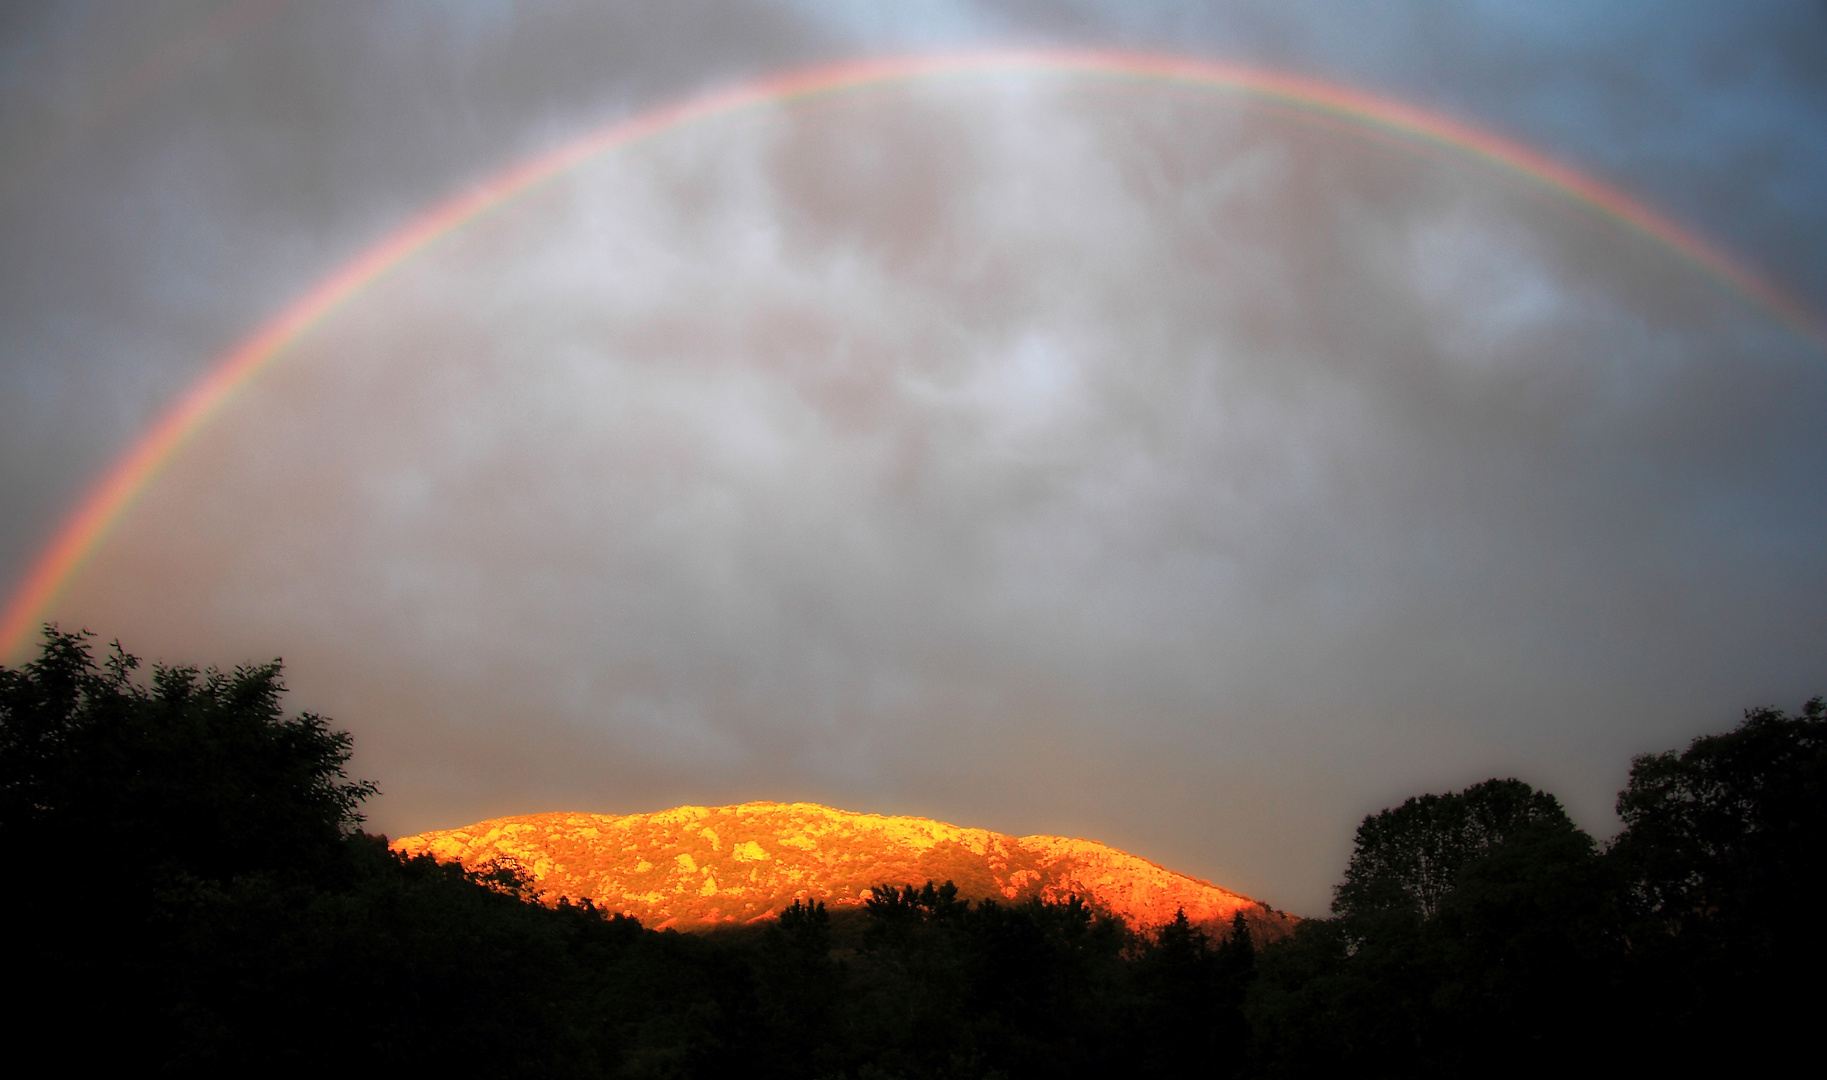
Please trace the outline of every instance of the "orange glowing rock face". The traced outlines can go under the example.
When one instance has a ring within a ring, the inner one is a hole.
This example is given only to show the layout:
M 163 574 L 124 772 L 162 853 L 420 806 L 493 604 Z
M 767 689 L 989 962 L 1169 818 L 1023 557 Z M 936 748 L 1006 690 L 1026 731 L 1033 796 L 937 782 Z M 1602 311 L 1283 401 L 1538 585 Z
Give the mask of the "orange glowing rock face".
M 1256 925 L 1289 927 L 1294 920 L 1248 898 L 1091 841 L 1048 836 L 1015 837 L 918 818 L 857 814 L 816 805 L 760 802 L 713 808 L 687 806 L 652 814 L 617 816 L 558 812 L 510 817 L 393 841 L 394 850 L 478 867 L 495 860 L 516 863 L 545 901 L 590 899 L 605 909 L 633 915 L 648 927 L 690 929 L 770 918 L 797 899 L 821 900 L 833 908 L 860 906 L 873 885 L 954 881 L 965 898 L 1016 901 L 1035 896 L 1057 902 L 1074 895 L 1138 928 L 1159 926 L 1183 909 L 1193 923 L 1219 929 L 1239 910 Z

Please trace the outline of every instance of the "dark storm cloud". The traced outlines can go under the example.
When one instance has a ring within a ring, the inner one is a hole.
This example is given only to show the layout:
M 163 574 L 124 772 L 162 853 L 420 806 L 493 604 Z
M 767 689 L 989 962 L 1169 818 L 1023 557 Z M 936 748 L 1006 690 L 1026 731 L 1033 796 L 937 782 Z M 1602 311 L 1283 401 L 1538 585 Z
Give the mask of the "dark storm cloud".
M 384 782 L 375 824 L 395 833 L 513 812 L 800 798 L 1015 831 L 1088 834 L 1301 910 L 1321 909 L 1358 815 L 1405 795 L 1513 772 L 1556 790 L 1599 832 L 1628 757 L 1727 723 L 1736 707 L 1820 690 L 1822 457 L 1807 435 L 1827 391 L 1819 352 L 1723 294 L 1670 254 L 1488 175 L 1178 97 L 1019 81 L 887 92 L 721 121 L 604 161 L 439 247 L 329 322 L 224 413 L 149 494 L 58 611 L 157 656 L 227 662 L 284 653 L 299 700 L 356 730 L 363 769 Z M 193 5 L 52 8 L 7 27 L 4 196 L 0 309 L 9 564 L 19 568 L 84 481 L 222 348 L 412 211 L 533 150 L 667 96 L 811 58 L 966 44 L 1104 43 L 1280 64 L 1479 118 L 1631 184 L 1819 298 L 1821 109 L 1815 8 L 1687 6 L 1660 17 L 1562 7 L 1189 6 L 795 5 Z

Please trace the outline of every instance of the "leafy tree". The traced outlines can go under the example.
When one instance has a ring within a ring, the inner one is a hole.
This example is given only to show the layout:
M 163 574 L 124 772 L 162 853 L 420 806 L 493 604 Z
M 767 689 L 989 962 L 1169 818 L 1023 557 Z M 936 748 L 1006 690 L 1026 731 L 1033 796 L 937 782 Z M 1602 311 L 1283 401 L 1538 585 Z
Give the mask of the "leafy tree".
M 970 906 L 969 900 L 960 900 L 958 887 L 951 880 L 937 886 L 930 880 L 923 887 L 883 885 L 873 887 L 864 904 L 875 925 L 884 928 L 927 922 L 955 923 L 963 919 Z
M 1750 709 L 1735 731 L 1693 739 L 1687 750 L 1637 757 L 1617 805 L 1625 826 L 1608 855 L 1628 887 L 1624 897 L 1633 914 L 1630 1006 L 1642 1029 L 1663 1032 L 1662 1046 L 1680 1045 L 1687 1065 L 1710 1053 L 1717 1063 L 1744 1064 L 1792 1047 L 1817 1018 L 1814 993 L 1800 989 L 1827 957 L 1827 933 L 1816 910 L 1827 884 L 1827 705 L 1815 697 L 1795 716 L 1773 708 Z
M 337 871 L 373 784 L 346 777 L 351 738 L 312 714 L 284 717 L 278 703 L 283 690 L 278 662 L 222 671 L 155 665 L 149 686 L 133 681 L 139 661 L 115 644 L 105 661 L 96 663 L 87 633 L 69 634 L 47 627 L 40 656 L 17 669 L 0 667 L 0 845 L 50 887 L 8 889 L 0 911 L 9 926 L 30 927 L 11 958 L 14 971 L 34 989 L 20 1024 L 39 1033 L 71 1030 L 74 1000 L 110 1018 L 107 1038 L 72 1039 L 73 1047 L 92 1053 L 156 1039 L 190 917 L 207 898 L 250 891 L 234 883 L 258 879 L 265 895 Z
M 969 913 L 964 944 L 969 954 L 966 1009 L 985 1019 L 979 1039 L 987 1058 L 1011 1075 L 1070 1076 L 1091 1073 L 1108 1075 L 1112 1028 L 1111 1003 L 1121 990 L 1116 974 L 1119 955 L 1130 939 L 1117 921 L 1099 917 L 1075 895 L 1062 902 L 1047 902 L 1035 897 L 1010 905 L 986 898 Z
M 17 669 L 0 668 L 0 839 L 39 883 L 5 891 L 0 914 L 16 932 L 8 969 L 23 1001 L 0 1020 L 11 1043 L 62 1063 L 138 1073 L 164 1070 L 200 1075 L 414 1067 L 453 1074 L 586 1074 L 615 1044 L 614 1035 L 579 1012 L 590 985 L 575 960 L 580 950 L 626 952 L 626 931 L 591 909 L 550 910 L 530 904 L 511 866 L 477 872 L 394 856 L 381 838 L 359 834 L 359 806 L 376 788 L 346 775 L 351 739 L 314 714 L 284 715 L 279 662 L 219 671 L 157 665 L 144 685 L 133 678 L 140 663 L 118 645 L 98 664 L 87 635 L 47 630 L 40 656 Z
M 1493 779 L 1456 793 L 1423 795 L 1365 818 L 1334 906 L 1337 918 L 1303 922 L 1290 942 L 1266 949 L 1245 1011 L 1251 1020 L 1259 1070 L 1269 1075 L 1308 1075 L 1340 1071 L 1393 1077 L 1490 1069 L 1492 1051 L 1501 1047 L 1505 1062 L 1540 1064 L 1565 1050 L 1566 1025 L 1557 1021 L 1569 1005 L 1597 1010 L 1609 985 L 1605 888 L 1594 841 L 1569 820 L 1555 797 L 1516 780 Z
M 1346 918 L 1386 912 L 1406 912 L 1427 920 L 1438 913 L 1442 900 L 1451 892 L 1461 868 L 1490 851 L 1519 829 L 1543 825 L 1560 828 L 1573 828 L 1556 798 L 1515 779 L 1492 779 L 1451 794 L 1414 796 L 1397 807 L 1366 817 L 1357 831 L 1355 851 L 1336 894 L 1333 910 Z
M 1057 904 L 1034 898 L 1010 905 L 991 898 L 975 903 L 960 898 L 953 882 L 920 886 L 882 886 L 874 889 L 863 911 L 869 923 L 853 958 L 840 969 L 841 993 L 836 1028 L 842 1035 L 823 1072 L 854 1076 L 1063 1077 L 1136 1073 L 1145 1036 L 1135 1022 L 1142 1013 L 1125 976 L 1135 938 L 1119 921 L 1097 915 L 1075 896 Z
M 1189 1074 L 1219 1077 L 1241 1075 L 1247 1061 L 1250 1043 L 1249 1028 L 1242 1011 L 1245 992 L 1254 977 L 1254 948 L 1241 911 L 1233 919 L 1229 932 L 1216 942 L 1188 920 L 1183 910 L 1159 930 L 1134 965 L 1140 1012 L 1136 1026 L 1143 1040 L 1138 1071 L 1143 1075 L 1181 1077 Z
M 1686 751 L 1636 757 L 1626 790 L 1620 794 L 1616 808 L 1625 825 L 1612 854 L 1629 868 L 1635 903 L 1674 934 L 1730 925 L 1734 932 L 1810 916 L 1819 899 L 1823 868 L 1827 866 L 1827 705 L 1818 697 L 1808 701 L 1797 717 L 1772 708 L 1748 709 L 1740 726 L 1730 733 L 1695 738 Z
M 1423 928 L 1422 941 L 1432 984 L 1427 1004 L 1429 1037 L 1423 1058 L 1447 1071 L 1489 1070 L 1498 1054 L 1507 1069 L 1523 1073 L 1551 1071 L 1575 1059 L 1594 1069 L 1625 1065 L 1614 1054 L 1615 1045 L 1590 1027 L 1590 1019 L 1615 1012 L 1623 945 L 1622 922 L 1615 879 L 1590 836 L 1564 820 L 1551 817 L 1512 829 L 1502 842 L 1463 866 L 1436 914 Z
M 760 1021 L 772 1034 L 773 1055 L 760 1055 L 748 1064 L 751 1071 L 766 1076 L 796 1076 L 796 1067 L 814 1061 L 824 1065 L 831 1064 L 832 1018 L 841 971 L 831 958 L 832 936 L 830 915 L 823 901 L 794 900 L 765 931 L 755 955 Z
M 87 633 L 67 634 L 47 627 L 41 656 L 17 670 L 0 667 L 0 843 L 59 875 L 81 880 L 94 870 L 105 874 L 111 890 L 147 888 L 176 874 L 218 880 L 245 872 L 305 867 L 334 849 L 360 823 L 359 805 L 376 791 L 374 783 L 347 778 L 352 739 L 316 715 L 283 716 L 280 662 L 236 668 L 232 673 L 155 665 L 149 688 L 132 681 L 140 662 L 115 644 L 105 663 L 95 663 Z M 93 857 L 98 841 L 109 847 L 106 861 Z
M 1256 979 L 1256 951 L 1249 925 L 1242 911 L 1237 911 L 1233 916 L 1228 934 L 1218 943 L 1214 956 L 1215 980 L 1217 988 L 1215 1007 L 1216 1039 L 1220 1048 L 1220 1055 L 1229 1060 L 1232 1072 L 1240 1072 L 1247 1057 L 1250 1040 L 1250 1028 L 1243 1010 L 1249 988 Z

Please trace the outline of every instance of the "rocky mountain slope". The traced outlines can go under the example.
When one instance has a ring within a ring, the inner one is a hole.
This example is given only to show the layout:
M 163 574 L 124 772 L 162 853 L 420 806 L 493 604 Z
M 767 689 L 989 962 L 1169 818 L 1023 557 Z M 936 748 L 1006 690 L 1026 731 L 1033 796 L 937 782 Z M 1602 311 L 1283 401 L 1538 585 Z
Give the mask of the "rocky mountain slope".
M 811 804 L 754 803 L 712 808 L 688 806 L 656 813 L 619 816 L 558 812 L 510 817 L 398 839 L 394 849 L 475 867 L 511 859 L 548 901 L 588 898 L 608 909 L 634 915 L 649 927 L 694 929 L 771 917 L 796 899 L 822 900 L 832 908 L 860 906 L 873 885 L 954 881 L 966 898 L 1063 900 L 1071 894 L 1140 928 L 1161 925 L 1182 908 L 1193 922 L 1213 929 L 1226 925 L 1236 911 L 1270 934 L 1290 926 L 1295 920 L 1249 898 L 1091 841 L 1048 836 L 1014 837 L 925 819 L 858 814 Z

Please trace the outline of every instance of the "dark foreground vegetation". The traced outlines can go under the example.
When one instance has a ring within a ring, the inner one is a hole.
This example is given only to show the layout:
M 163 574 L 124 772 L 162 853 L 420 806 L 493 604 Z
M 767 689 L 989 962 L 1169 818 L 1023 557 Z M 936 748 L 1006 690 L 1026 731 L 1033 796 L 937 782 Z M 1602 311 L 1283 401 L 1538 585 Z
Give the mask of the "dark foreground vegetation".
M 882 887 L 860 913 L 797 906 L 766 927 L 705 936 L 652 931 L 584 905 L 532 903 L 511 866 L 480 873 L 397 856 L 359 829 L 358 805 L 376 789 L 345 775 L 351 740 L 314 715 L 284 716 L 277 663 L 220 673 L 159 667 L 142 683 L 119 646 L 98 664 L 85 637 L 49 632 L 39 660 L 0 674 L 0 840 L 13 868 L 6 894 L 9 1050 L 15 1065 L 94 1063 L 136 1074 L 820 1077 L 1373 1076 L 1748 1072 L 1813 1038 L 1821 1014 L 1822 870 L 1827 850 L 1827 719 L 1818 698 L 1796 715 L 1753 709 L 1736 730 L 1635 762 L 1618 804 L 1626 829 L 1604 848 L 1572 824 L 1554 798 L 1511 779 L 1414 799 L 1365 820 L 1330 917 L 1273 942 L 1241 922 L 1214 937 L 1184 923 L 1132 929 L 1076 904 L 963 902 L 949 886 Z

